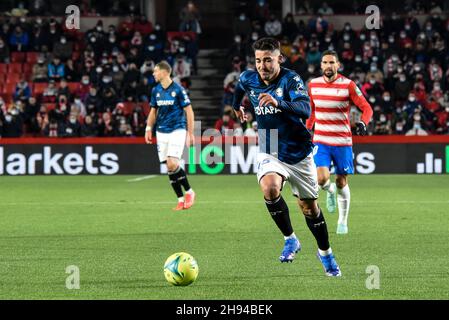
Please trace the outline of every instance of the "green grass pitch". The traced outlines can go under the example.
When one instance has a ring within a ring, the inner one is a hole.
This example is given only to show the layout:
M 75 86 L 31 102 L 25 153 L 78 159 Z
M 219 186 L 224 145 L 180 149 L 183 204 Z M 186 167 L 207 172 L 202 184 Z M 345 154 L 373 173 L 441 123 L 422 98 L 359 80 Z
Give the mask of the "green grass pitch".
M 324 192 L 320 199 L 328 223 L 331 244 L 344 276 L 340 278 L 327 278 L 316 256 L 316 245 L 287 186 L 283 193 L 289 205 L 292 222 L 304 248 L 292 264 L 282 264 L 277 260 L 283 245 L 283 239 L 268 214 L 254 175 L 242 176 L 190 176 L 191 183 L 197 192 L 197 203 L 192 209 L 180 212 L 172 211 L 174 196 L 166 175 L 130 182 L 135 176 L 71 176 L 0 177 L 0 298 L 5 299 L 412 299 L 449 299 L 448 242 L 449 220 L 449 176 L 393 175 L 354 176 L 350 178 L 352 200 L 348 236 L 335 235 L 337 216 L 326 213 Z M 166 282 L 163 273 L 163 264 L 168 256 L 177 251 L 187 251 L 197 259 L 200 271 L 197 281 L 189 287 L 173 287 Z M 66 268 L 74 264 L 80 269 L 80 290 L 66 289 Z M 380 269 L 380 289 L 367 290 L 366 281 L 370 275 L 365 271 L 372 264 Z

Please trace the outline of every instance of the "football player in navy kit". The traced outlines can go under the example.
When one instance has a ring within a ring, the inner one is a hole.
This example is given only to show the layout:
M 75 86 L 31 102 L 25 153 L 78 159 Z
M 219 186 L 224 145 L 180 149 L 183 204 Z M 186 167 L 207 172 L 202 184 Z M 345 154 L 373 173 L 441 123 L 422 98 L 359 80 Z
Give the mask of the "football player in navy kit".
M 170 76 L 171 70 L 169 63 L 165 61 L 160 61 L 154 68 L 153 76 L 158 83 L 152 90 L 150 104 L 151 109 L 147 121 L 146 132 L 145 137 L 146 143 L 152 143 L 152 132 L 155 124 L 159 162 L 167 164 L 168 173 L 171 184 L 178 198 L 178 205 L 173 209 L 177 211 L 190 208 L 194 203 L 195 197 L 195 193 L 190 186 L 185 172 L 181 167 L 179 161 L 181 159 L 185 144 L 188 146 L 194 144 L 194 115 L 190 100 L 184 88 L 172 80 Z M 182 188 L 186 191 L 184 195 Z
M 288 181 L 302 211 L 308 226 L 318 244 L 318 256 L 328 276 L 340 276 L 341 272 L 330 247 L 327 226 L 322 212 L 317 203 L 318 193 L 318 188 L 316 167 L 313 158 L 313 145 L 310 133 L 305 126 L 306 119 L 310 117 L 311 110 L 309 97 L 303 82 L 298 74 L 293 71 L 280 66 L 283 60 L 280 50 L 280 43 L 275 38 L 263 38 L 258 40 L 252 45 L 255 53 L 256 71 L 246 70 L 240 76 L 234 95 L 233 106 L 237 117 L 243 122 L 246 118 L 241 102 L 246 92 L 254 110 L 258 126 L 259 149 L 257 178 L 265 199 L 266 206 L 276 224 L 284 236 L 285 241 L 283 250 L 280 257 L 280 262 L 291 262 L 295 258 L 295 254 L 301 250 L 301 245 L 293 230 L 289 215 L 289 209 L 281 194 L 284 183 Z

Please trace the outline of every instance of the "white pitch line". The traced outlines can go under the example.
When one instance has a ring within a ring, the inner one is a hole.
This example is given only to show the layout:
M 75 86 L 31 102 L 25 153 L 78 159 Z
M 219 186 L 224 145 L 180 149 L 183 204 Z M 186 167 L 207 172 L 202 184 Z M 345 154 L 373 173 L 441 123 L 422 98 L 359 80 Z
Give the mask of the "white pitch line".
M 144 180 L 149 179 L 156 177 L 156 175 L 147 175 L 149 176 L 145 176 L 132 179 L 126 181 L 129 182 L 136 182 Z

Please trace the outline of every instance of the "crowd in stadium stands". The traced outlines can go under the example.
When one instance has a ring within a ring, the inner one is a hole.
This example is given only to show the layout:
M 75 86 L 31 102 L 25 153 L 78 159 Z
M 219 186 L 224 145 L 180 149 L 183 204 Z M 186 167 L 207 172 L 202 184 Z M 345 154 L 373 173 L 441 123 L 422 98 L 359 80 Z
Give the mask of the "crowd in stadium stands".
M 183 16 L 181 32 L 166 33 L 158 22 L 154 24 L 148 21 L 145 16 L 137 13 L 128 16 L 118 25 L 104 25 L 100 18 L 93 28 L 84 32 L 66 29 L 65 24 L 53 18 L 40 17 L 14 16 L 0 19 L 0 137 L 42 136 L 53 137 L 78 137 L 143 136 L 145 128 L 151 91 L 155 83 L 152 73 L 155 64 L 164 59 L 173 66 L 173 79 L 189 89 L 189 76 L 196 71 L 196 57 L 198 50 L 196 34 L 199 30 L 198 18 L 188 6 L 181 14 Z M 196 25 L 190 24 L 193 15 Z
M 234 23 L 234 41 L 228 52 L 230 71 L 224 80 L 223 117 L 216 125 L 217 129 L 224 131 L 233 128 L 232 113 L 229 109 L 232 99 L 232 95 L 240 74 L 243 70 L 256 68 L 251 44 L 263 35 L 279 38 L 285 60 L 284 66 L 295 70 L 306 82 L 312 78 L 320 76 L 320 66 L 321 52 L 331 48 L 338 52 L 341 64 L 340 73 L 354 80 L 374 109 L 371 133 L 377 135 L 394 134 L 417 135 L 440 134 L 449 134 L 449 52 L 447 48 L 449 41 L 449 20 L 438 3 L 405 2 L 407 15 L 399 15 L 393 12 L 383 19 L 379 30 L 354 30 L 348 21 L 341 30 L 335 30 L 325 16 L 335 11 L 327 4 L 323 3 L 320 8 L 313 10 L 307 1 L 303 2 L 299 13 L 312 14 L 313 18 L 308 21 L 301 20 L 297 23 L 292 14 L 287 14 L 282 21 L 270 12 L 267 2 L 260 0 L 251 16 L 241 11 Z M 355 124 L 360 114 L 355 106 L 351 110 L 351 123 Z M 426 14 L 427 18 L 423 24 L 418 23 L 416 13 Z M 254 130 L 251 123 L 244 126 L 250 134 Z M 249 107 L 248 100 L 243 102 Z

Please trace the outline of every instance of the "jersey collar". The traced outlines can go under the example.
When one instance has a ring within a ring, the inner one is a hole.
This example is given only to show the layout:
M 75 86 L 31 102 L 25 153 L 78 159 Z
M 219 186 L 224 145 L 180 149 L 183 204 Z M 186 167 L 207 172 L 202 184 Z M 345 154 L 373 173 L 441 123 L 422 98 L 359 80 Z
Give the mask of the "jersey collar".
M 341 75 L 337 73 L 337 77 L 332 81 L 328 82 L 330 81 L 327 81 L 325 76 L 324 75 L 322 76 L 325 83 L 327 84 L 331 84 L 333 83 L 341 77 Z

